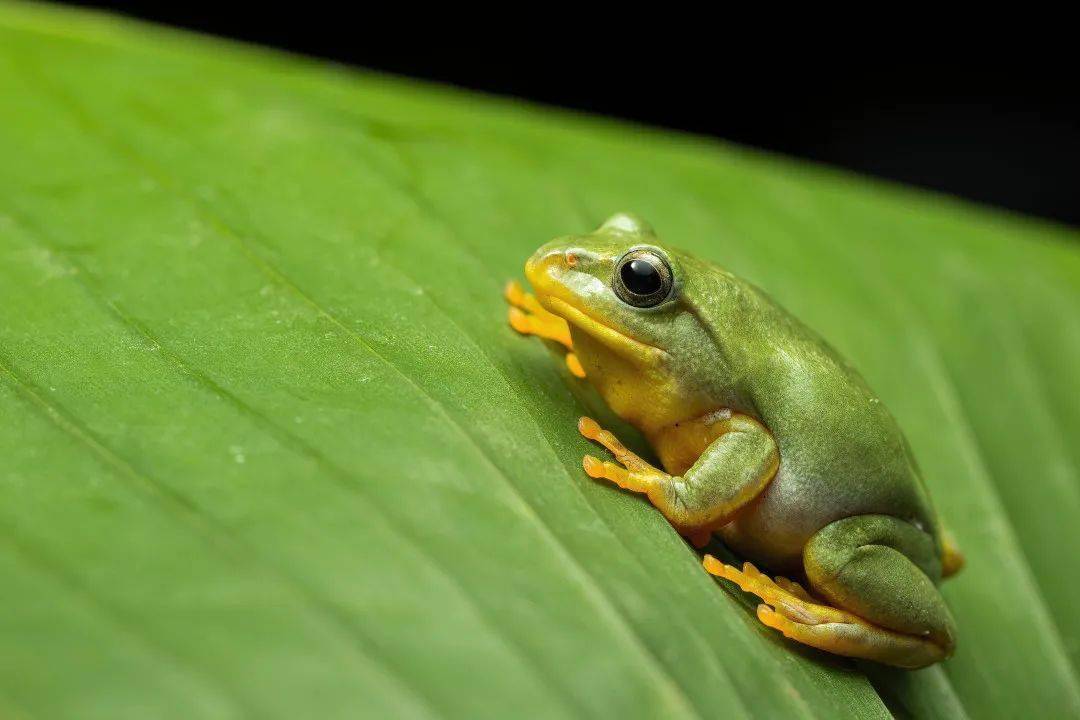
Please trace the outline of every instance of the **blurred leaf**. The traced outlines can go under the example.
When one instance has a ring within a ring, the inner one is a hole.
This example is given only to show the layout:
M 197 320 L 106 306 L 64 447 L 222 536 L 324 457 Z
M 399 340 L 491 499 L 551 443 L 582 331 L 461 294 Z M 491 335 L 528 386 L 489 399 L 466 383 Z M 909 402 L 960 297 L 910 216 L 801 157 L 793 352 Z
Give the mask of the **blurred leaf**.
M 1080 622 L 1071 602 L 1080 587 L 1080 373 L 1080 254 L 1074 232 L 708 142 L 371 75 L 89 14 L 20 4 L 0 6 L 0 714 L 14 718 L 451 717 L 709 717 L 1064 716 L 1080 713 Z M 587 447 L 573 421 L 598 399 L 566 374 L 552 351 L 507 329 L 499 288 L 535 246 L 555 235 L 588 229 L 619 208 L 642 213 L 672 242 L 722 263 L 763 286 L 831 340 L 861 368 L 905 426 L 942 513 L 968 556 L 969 568 L 944 589 L 960 624 L 961 650 L 944 666 L 911 673 L 854 664 L 790 645 L 760 628 L 746 599 L 708 579 L 694 554 L 646 503 L 587 480 L 578 464 Z

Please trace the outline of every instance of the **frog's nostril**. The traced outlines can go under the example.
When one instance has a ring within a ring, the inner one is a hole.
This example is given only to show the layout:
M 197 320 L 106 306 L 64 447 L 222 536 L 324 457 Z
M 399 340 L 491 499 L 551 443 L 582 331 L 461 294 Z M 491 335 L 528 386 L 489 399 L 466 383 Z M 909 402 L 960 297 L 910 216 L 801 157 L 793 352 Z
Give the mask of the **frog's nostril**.
M 571 250 L 564 247 L 541 248 L 528 260 L 525 267 L 526 277 L 535 285 L 535 281 L 540 281 L 543 276 L 550 275 L 554 277 L 558 277 L 568 270 L 580 265 L 583 258 L 582 252 L 578 249 Z
M 534 284 L 546 273 L 548 268 L 555 264 L 559 264 L 562 258 L 562 251 L 546 250 L 542 248 L 529 258 L 526 264 L 525 271 L 526 277 Z

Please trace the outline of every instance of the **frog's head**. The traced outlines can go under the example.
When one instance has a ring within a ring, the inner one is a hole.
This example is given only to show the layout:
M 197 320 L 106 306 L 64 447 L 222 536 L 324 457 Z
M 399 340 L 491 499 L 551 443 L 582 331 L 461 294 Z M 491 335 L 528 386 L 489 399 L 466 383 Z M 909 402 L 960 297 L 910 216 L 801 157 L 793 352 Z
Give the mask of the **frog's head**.
M 710 378 L 716 377 L 716 351 L 692 300 L 694 284 L 689 275 L 701 263 L 690 256 L 660 245 L 653 229 L 638 217 L 617 213 L 590 234 L 562 237 L 542 246 L 526 263 L 525 273 L 543 307 L 568 321 L 575 349 L 588 378 L 618 415 L 647 431 L 714 409 L 715 393 L 710 392 Z

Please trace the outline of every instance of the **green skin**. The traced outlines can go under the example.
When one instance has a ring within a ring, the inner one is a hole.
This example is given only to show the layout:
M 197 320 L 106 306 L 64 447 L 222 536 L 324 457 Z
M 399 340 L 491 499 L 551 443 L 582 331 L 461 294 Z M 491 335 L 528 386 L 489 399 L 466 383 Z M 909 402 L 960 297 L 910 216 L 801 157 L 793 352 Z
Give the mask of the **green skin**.
M 770 299 L 763 291 L 706 261 L 659 244 L 650 226 L 630 215 L 617 215 L 591 234 L 560 238 L 539 249 L 526 267 L 531 279 L 540 277 L 549 296 L 539 298 L 552 311 L 563 314 L 548 298 L 557 297 L 621 334 L 663 351 L 661 362 L 642 363 L 629 400 L 625 381 L 588 364 L 591 355 L 604 352 L 595 336 L 570 321 L 571 335 L 591 381 L 616 413 L 650 436 L 660 429 L 725 407 L 750 416 L 767 428 L 720 436 L 681 477 L 671 477 L 664 487 L 679 525 L 693 526 L 722 520 L 721 536 L 738 554 L 779 571 L 803 576 L 817 595 L 883 628 L 931 639 L 947 657 L 956 643 L 953 620 L 936 587 L 942 578 L 942 533 L 910 449 L 896 421 L 855 370 L 822 339 Z M 628 250 L 645 247 L 667 259 L 674 279 L 671 294 L 659 306 L 642 309 L 623 302 L 613 290 L 616 263 Z M 775 475 L 753 500 L 720 518 L 717 509 L 745 492 L 766 452 L 778 447 L 780 462 Z M 573 266 L 551 260 L 574 254 Z M 920 665 L 929 663 L 918 659 L 895 664 Z

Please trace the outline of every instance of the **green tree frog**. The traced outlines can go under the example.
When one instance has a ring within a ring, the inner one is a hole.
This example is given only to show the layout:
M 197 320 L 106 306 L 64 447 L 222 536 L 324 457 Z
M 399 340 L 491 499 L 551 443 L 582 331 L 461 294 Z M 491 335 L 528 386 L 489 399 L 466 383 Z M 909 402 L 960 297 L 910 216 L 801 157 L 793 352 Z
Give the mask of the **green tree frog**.
M 705 554 L 704 569 L 761 598 L 756 617 L 792 640 L 832 653 L 908 668 L 923 667 L 951 656 L 956 642 L 955 623 L 937 587 L 942 578 L 958 571 L 963 559 L 945 538 L 911 451 L 896 421 L 859 375 L 830 346 L 754 286 L 711 263 L 660 244 L 651 226 L 630 214 L 616 214 L 591 234 L 563 237 L 541 247 L 527 262 L 524 270 L 535 296 L 512 282 L 506 288 L 510 323 L 517 331 L 553 340 L 566 347 L 569 371 L 591 383 L 614 412 L 642 432 L 664 469 L 643 460 L 589 417 L 578 421 L 581 434 L 609 450 L 615 461 L 584 456 L 586 474 L 643 495 L 694 545 L 703 548 L 715 532 L 735 553 L 783 575 L 771 578 L 747 561 L 740 570 Z

